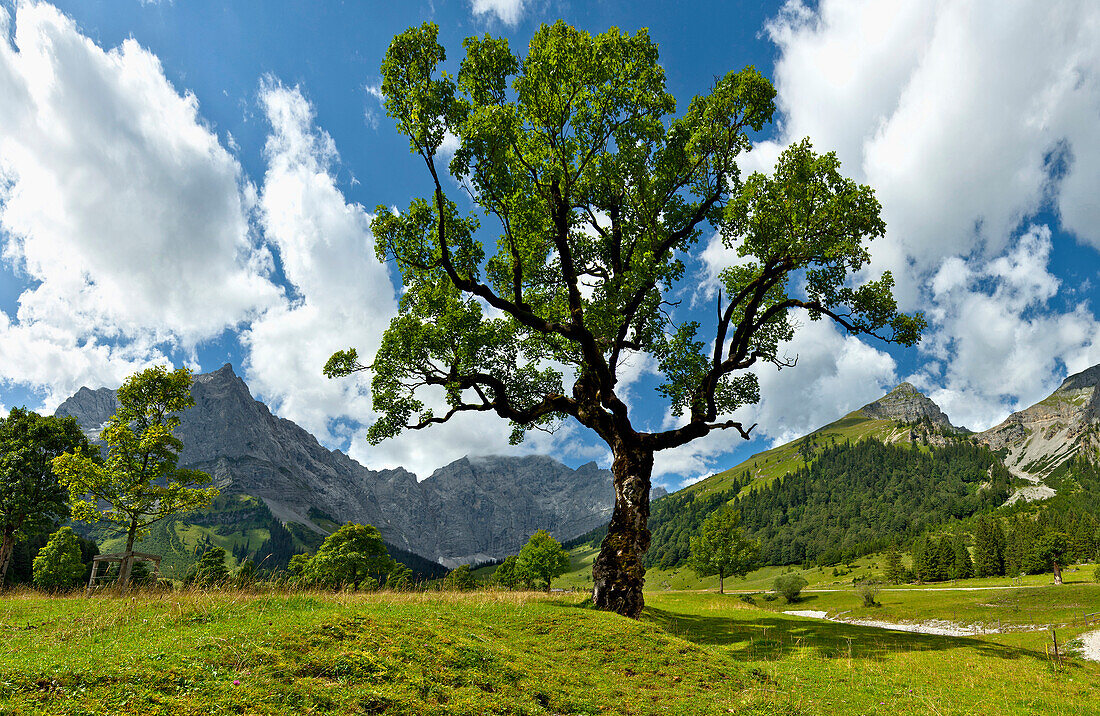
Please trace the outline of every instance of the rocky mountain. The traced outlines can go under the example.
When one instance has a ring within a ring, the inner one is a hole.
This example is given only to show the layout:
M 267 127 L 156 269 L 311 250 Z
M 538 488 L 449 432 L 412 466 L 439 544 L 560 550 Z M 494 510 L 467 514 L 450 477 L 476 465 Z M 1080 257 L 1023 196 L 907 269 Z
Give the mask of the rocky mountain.
M 755 454 L 733 467 L 689 486 L 686 491 L 703 494 L 725 491 L 736 483 L 744 483 L 746 479 L 768 481 L 779 478 L 804 466 L 825 446 L 837 442 L 858 442 L 867 438 L 889 444 L 915 441 L 942 446 L 949 440 L 969 432 L 951 424 L 948 418 L 937 405 L 908 382 L 903 382 L 882 397 L 802 437 Z
M 1054 495 L 1054 489 L 1044 483 L 1061 465 L 1074 456 L 1084 453 L 1095 455 L 1100 444 L 1097 427 L 1100 416 L 1100 364 L 1066 378 L 1052 394 L 1037 404 L 1012 414 L 1001 423 L 986 431 L 975 435 L 973 439 L 988 446 L 1000 457 L 1010 472 L 1033 483 L 1014 494 L 1012 499 L 1040 499 Z
M 949 420 L 936 403 L 924 395 L 908 382 L 903 382 L 881 398 L 862 407 L 858 412 L 870 419 L 890 420 L 902 423 L 914 423 L 926 421 L 934 426 L 952 431 L 960 430 L 952 425 Z
M 422 482 L 405 469 L 371 471 L 340 451 L 328 450 L 297 424 L 273 415 L 264 403 L 255 400 L 229 364 L 214 372 L 195 376 L 192 392 L 196 405 L 182 413 L 179 434 L 185 445 L 180 464 L 210 473 L 224 494 L 245 494 L 260 498 L 277 518 L 288 524 L 298 523 L 320 534 L 324 517 L 338 523 L 349 521 L 376 525 L 388 542 L 448 566 L 493 559 L 516 553 L 530 534 L 542 527 L 564 541 L 606 522 L 614 502 L 610 473 L 589 462 L 575 470 L 544 456 L 463 458 L 441 468 Z M 95 436 L 117 407 L 114 390 L 82 388 L 57 408 L 56 415 L 73 415 L 90 436 Z

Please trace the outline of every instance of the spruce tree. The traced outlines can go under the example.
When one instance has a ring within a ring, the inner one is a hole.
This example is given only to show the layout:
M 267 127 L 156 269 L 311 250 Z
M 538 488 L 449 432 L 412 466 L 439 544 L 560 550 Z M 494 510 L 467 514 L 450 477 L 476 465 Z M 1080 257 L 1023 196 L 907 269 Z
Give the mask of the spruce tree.
M 905 569 L 901 557 L 895 546 L 892 543 L 885 555 L 885 564 L 884 577 L 885 581 L 891 584 L 900 584 L 904 581 Z
M 966 544 L 965 536 L 960 534 L 955 536 L 952 541 L 953 545 L 953 562 L 951 578 L 956 579 L 966 579 L 974 576 L 974 567 L 971 556 Z

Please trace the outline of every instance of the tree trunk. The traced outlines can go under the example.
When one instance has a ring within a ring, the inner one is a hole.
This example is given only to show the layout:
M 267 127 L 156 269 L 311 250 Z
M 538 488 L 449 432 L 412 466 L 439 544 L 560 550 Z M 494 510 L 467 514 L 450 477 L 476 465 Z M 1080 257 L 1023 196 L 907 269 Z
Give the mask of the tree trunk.
M 621 440 L 615 448 L 612 470 L 615 493 L 615 505 L 608 532 L 593 566 L 593 601 L 596 606 L 632 618 L 638 618 L 644 606 L 642 590 L 644 584 L 645 568 L 641 560 L 650 543 L 650 533 L 648 528 L 650 480 L 653 463 L 653 453 L 638 446 L 625 444 Z
M 120 565 L 119 576 L 117 582 L 118 586 L 124 588 L 128 587 L 132 570 L 133 560 L 132 551 L 136 536 L 137 527 L 136 520 L 133 520 L 127 534 L 127 544 L 123 559 Z
M 6 587 L 6 576 L 12 556 L 15 538 L 14 537 L 14 529 L 4 531 L 0 545 L 0 592 Z
M 1061 568 L 1058 562 L 1053 562 L 1054 582 L 1055 585 L 1062 585 L 1063 583 L 1061 571 Z
M 722 572 L 719 572 L 719 593 L 724 595 L 724 576 Z

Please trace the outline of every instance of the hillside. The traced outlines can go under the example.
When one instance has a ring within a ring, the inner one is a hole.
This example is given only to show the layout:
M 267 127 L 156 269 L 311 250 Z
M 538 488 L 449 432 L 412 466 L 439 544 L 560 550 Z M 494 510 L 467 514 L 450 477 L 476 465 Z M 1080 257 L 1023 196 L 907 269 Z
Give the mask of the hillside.
M 974 436 L 975 440 L 990 447 L 1003 461 L 1009 471 L 1031 483 L 1012 496 L 1013 501 L 1020 499 L 1031 500 L 1051 497 L 1055 492 L 1055 487 L 1046 483 L 1066 462 L 1079 455 L 1093 460 L 1100 448 L 1100 433 L 1097 422 L 1100 417 L 1100 395 L 1097 390 L 1100 380 L 1100 364 L 1068 377 L 1050 396 L 1030 407 L 1012 414 L 997 426 Z
M 911 442 L 915 441 L 943 445 L 966 434 L 966 429 L 953 426 L 938 406 L 909 383 L 903 382 L 881 398 L 826 425 L 801 438 L 756 454 L 737 465 L 687 487 L 686 492 L 703 494 L 728 491 L 735 486 L 761 486 L 807 465 L 808 461 L 826 445 L 847 442 L 854 443 L 870 438 L 886 443 Z

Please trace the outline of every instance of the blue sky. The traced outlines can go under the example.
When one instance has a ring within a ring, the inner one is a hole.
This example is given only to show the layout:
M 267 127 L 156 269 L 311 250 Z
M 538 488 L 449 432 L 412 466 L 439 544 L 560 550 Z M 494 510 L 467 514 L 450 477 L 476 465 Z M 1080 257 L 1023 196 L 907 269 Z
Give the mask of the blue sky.
M 761 426 L 752 443 L 719 434 L 659 457 L 656 481 L 672 488 L 824 424 L 908 379 L 936 400 L 956 423 L 983 430 L 1050 392 L 1066 374 L 1100 362 L 1100 323 L 1095 314 L 1100 226 L 1100 6 L 1091 1 L 1049 3 L 899 0 L 822 0 L 818 2 L 557 2 L 553 0 L 442 0 L 420 3 L 105 1 L 0 4 L 0 404 L 50 410 L 80 386 L 117 385 L 129 372 L 162 361 L 208 372 L 228 361 L 271 408 L 373 468 L 404 465 L 422 476 L 460 455 L 507 452 L 507 426 L 487 415 L 369 447 L 362 438 L 372 413 L 365 381 L 326 381 L 319 369 L 331 351 L 353 344 L 369 354 L 394 311 L 396 286 L 373 255 L 369 216 L 377 204 L 401 206 L 427 190 L 426 178 L 376 98 L 379 64 L 393 34 L 430 19 L 454 62 L 464 37 L 485 32 L 506 36 L 520 53 L 538 24 L 561 19 L 590 31 L 649 28 L 680 107 L 726 72 L 753 63 L 777 84 L 780 113 L 745 162 L 746 170 L 766 170 L 784 145 L 809 135 L 819 150 L 837 150 L 847 174 L 876 188 L 889 227 L 874 246 L 871 273 L 893 270 L 904 309 L 926 311 L 931 327 L 920 348 L 900 349 L 843 336 L 825 323 L 806 324 L 787 350 L 800 361 L 792 370 L 760 369 L 764 401 L 737 416 Z M 569 462 L 608 461 L 603 447 L 569 425 L 553 436 L 537 435 L 520 450 L 546 452 Z M 639 423 L 656 427 L 669 418 L 653 392 L 654 366 L 639 359 L 626 394 Z M 687 299 L 706 303 L 711 278 L 730 256 L 711 239 L 694 261 Z

